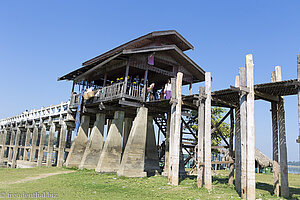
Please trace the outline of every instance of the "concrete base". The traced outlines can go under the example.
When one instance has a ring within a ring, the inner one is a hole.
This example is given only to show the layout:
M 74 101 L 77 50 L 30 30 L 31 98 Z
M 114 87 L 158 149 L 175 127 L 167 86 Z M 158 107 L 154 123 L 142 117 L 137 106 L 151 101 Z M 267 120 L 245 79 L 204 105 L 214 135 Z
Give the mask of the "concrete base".
M 86 148 L 86 147 L 88 140 L 88 136 L 87 138 L 90 119 L 90 117 L 89 116 L 83 115 L 81 119 L 81 123 L 78 131 L 78 135 L 75 137 L 73 142 L 69 153 L 65 164 L 67 168 L 68 167 L 77 167 L 79 166 Z
M 143 177 L 148 175 L 145 171 L 144 173 L 145 159 L 145 151 L 147 131 L 147 121 L 148 109 L 144 107 L 140 107 L 138 111 L 137 115 L 133 123 L 127 142 L 123 156 L 120 168 L 117 172 L 118 176 L 137 177 Z
M 110 126 L 108 134 L 102 151 L 100 157 L 98 164 L 95 170 L 96 172 L 105 173 L 111 173 L 116 172 L 119 170 L 121 157 L 122 147 L 122 138 L 124 115 L 124 111 L 116 111 L 114 115 L 114 120 L 113 118 L 112 123 Z
M 105 120 L 105 114 L 101 114 L 99 112 L 96 116 L 96 120 L 94 124 L 94 126 L 92 130 L 90 139 L 84 153 L 83 157 L 79 166 L 79 169 L 87 168 L 88 169 L 95 169 L 97 166 L 100 157 L 103 144 L 103 139 Z

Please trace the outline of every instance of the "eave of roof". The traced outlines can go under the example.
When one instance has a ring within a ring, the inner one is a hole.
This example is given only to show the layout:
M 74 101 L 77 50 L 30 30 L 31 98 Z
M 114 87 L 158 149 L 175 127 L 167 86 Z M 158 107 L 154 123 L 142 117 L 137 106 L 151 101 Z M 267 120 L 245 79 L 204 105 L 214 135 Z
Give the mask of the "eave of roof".
M 155 31 L 140 37 L 130 41 L 115 48 L 102 54 L 91 59 L 87 61 L 82 64 L 83 66 L 87 66 L 95 63 L 101 60 L 111 56 L 113 54 L 120 52 L 125 49 L 137 43 L 147 39 L 151 39 L 157 37 L 171 35 L 175 35 L 184 45 L 185 46 L 180 49 L 183 51 L 185 51 L 190 49 L 194 49 L 194 47 L 180 34 L 175 30 L 167 30 L 165 31 Z

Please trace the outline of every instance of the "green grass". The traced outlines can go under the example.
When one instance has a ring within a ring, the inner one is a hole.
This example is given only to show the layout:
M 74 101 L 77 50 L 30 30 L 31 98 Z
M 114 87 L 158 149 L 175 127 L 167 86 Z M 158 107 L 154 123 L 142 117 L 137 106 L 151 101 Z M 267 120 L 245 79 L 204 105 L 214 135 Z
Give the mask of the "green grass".
M 26 177 L 38 176 L 40 174 L 50 173 L 69 170 L 62 168 L 51 168 L 41 167 L 43 168 L 21 169 L 0 169 L 0 192 L 11 193 L 41 193 L 45 192 L 56 193 L 58 199 L 144 199 L 232 199 L 240 199 L 233 186 L 227 184 L 227 171 L 217 171 L 213 178 L 213 188 L 210 192 L 203 188 L 198 190 L 196 183 L 196 177 L 188 177 L 181 181 L 180 186 L 172 186 L 168 185 L 167 178 L 161 176 L 141 178 L 134 178 L 118 177 L 114 174 L 99 174 L 91 170 L 76 170 L 72 173 L 56 175 L 23 183 L 8 184 Z M 256 174 L 257 185 L 256 196 L 261 199 L 279 199 L 271 195 L 272 187 L 272 174 Z M 289 178 L 292 195 L 294 199 L 300 198 L 300 175 L 289 174 Z

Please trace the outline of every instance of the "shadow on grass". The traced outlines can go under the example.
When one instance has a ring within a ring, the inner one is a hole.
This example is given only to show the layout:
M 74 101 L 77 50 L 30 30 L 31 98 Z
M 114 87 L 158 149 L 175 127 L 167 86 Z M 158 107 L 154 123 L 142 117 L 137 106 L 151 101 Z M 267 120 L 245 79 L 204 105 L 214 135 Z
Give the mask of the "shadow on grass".
M 271 194 L 269 195 L 274 195 L 273 186 L 273 185 L 262 182 L 257 182 L 256 184 L 256 188 L 259 189 L 267 191 Z M 289 187 L 290 191 L 290 196 L 295 195 L 300 195 L 300 188 Z M 291 199 L 291 197 L 287 198 L 284 199 Z M 281 191 L 281 187 L 280 185 L 280 189 Z
M 228 177 L 213 176 L 212 180 L 213 184 L 217 184 L 218 183 L 223 184 L 227 184 L 228 182 Z M 186 179 L 195 180 L 197 179 L 197 176 L 193 175 L 186 175 L 188 176 L 181 177 L 179 181 L 180 182 Z

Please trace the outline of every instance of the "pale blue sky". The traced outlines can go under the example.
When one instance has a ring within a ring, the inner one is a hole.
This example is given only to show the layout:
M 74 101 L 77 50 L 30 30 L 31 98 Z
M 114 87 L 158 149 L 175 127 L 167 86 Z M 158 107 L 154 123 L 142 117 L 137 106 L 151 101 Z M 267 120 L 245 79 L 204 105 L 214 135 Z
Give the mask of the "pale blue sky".
M 0 84 L 3 92 L 0 101 L 0 118 L 16 115 L 27 109 L 32 109 L 59 103 L 68 100 L 70 94 L 71 86 L 70 82 L 56 82 L 58 77 L 80 66 L 82 62 L 132 39 L 156 30 L 162 30 L 175 29 L 194 45 L 195 49 L 186 53 L 206 71 L 211 71 L 213 78 L 213 90 L 227 88 L 234 83 L 234 78 L 238 73 L 238 67 L 244 66 L 246 54 L 253 53 L 255 68 L 255 83 L 269 82 L 271 72 L 277 64 L 281 66 L 283 79 L 296 79 L 296 57 L 300 50 L 300 2 L 295 0 L 283 1 L 253 1 L 249 2 L 241 1 L 141 1 L 60 1 L 56 0 L 46 1 L 21 0 L 6 1 L 0 0 L 0 65 L 1 73 Z M 256 135 L 256 146 L 270 157 L 272 147 L 270 109 L 269 103 L 257 101 L 255 105 Z M 286 123 L 289 160 L 299 160 L 299 150 L 295 140 L 298 134 L 297 96 L 286 97 Z M 192 91 L 197 92 L 195 86 Z

